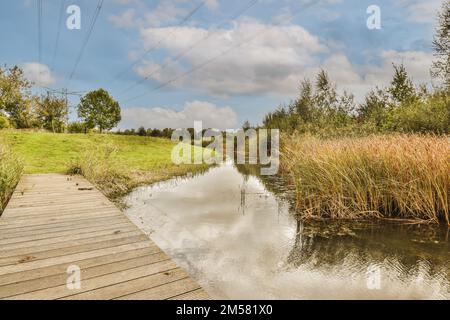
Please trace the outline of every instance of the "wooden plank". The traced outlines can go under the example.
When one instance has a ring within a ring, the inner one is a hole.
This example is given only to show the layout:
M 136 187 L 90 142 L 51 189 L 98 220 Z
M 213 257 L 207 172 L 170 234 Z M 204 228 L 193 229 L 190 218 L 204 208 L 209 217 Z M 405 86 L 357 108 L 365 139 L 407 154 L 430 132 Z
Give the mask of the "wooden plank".
M 158 250 L 156 253 L 134 258 L 130 258 L 122 261 L 88 268 L 82 268 L 80 265 L 81 271 L 81 279 L 84 280 L 89 279 L 107 274 L 125 270 L 163 261 L 169 260 L 169 257 Z M 67 269 L 68 265 L 64 265 L 60 270 L 58 274 L 53 275 L 10 284 L 8 285 L 0 286 L 0 298 L 3 298 L 21 294 L 41 290 L 66 284 L 67 278 Z
M 45 233 L 11 238 L 1 239 L 0 242 L 0 247 L 2 247 L 2 251 L 5 250 L 19 248 L 24 247 L 28 247 L 27 243 L 32 241 L 32 246 L 36 246 L 40 245 L 51 244 L 58 241 L 70 241 L 84 238 L 85 237 L 101 236 L 101 235 L 119 232 L 124 232 L 136 230 L 135 228 L 129 224 L 123 223 L 116 227 L 108 228 L 107 229 L 108 225 L 103 226 L 103 229 L 98 227 L 80 231 L 76 231 L 70 230 L 69 231 Z M 0 252 L 0 256 L 3 254 Z
M 171 300 L 207 300 L 210 298 L 209 297 L 203 289 L 196 289 L 196 290 L 168 299 Z
M 122 283 L 116 284 L 87 292 L 63 298 L 65 300 L 94 300 L 113 299 L 137 292 L 146 290 L 167 284 L 179 280 L 186 278 L 187 274 L 180 268 L 175 269 L 132 280 Z
M 161 286 L 138 292 L 118 298 L 120 300 L 163 300 L 172 298 L 186 293 L 194 290 L 201 289 L 199 285 L 194 281 L 190 278 L 186 278 Z
M 82 177 L 71 177 L 55 174 L 47 175 L 25 175 L 19 183 L 0 221 L 0 299 L 109 299 L 138 297 L 145 299 L 191 298 L 199 299 L 208 297 L 205 291 L 183 270 L 160 249 L 101 193 Z M 74 265 L 79 266 L 81 273 L 81 289 L 71 290 L 67 287 L 68 267 Z M 79 188 L 90 189 L 85 191 Z
M 137 231 L 133 231 L 132 233 L 121 234 L 117 235 L 110 235 L 98 238 L 97 242 L 88 241 L 87 243 L 83 241 L 78 244 L 72 243 L 72 246 L 64 247 L 51 250 L 47 250 L 43 247 L 38 248 L 29 253 L 21 255 L 2 258 L 0 260 L 0 266 L 16 265 L 31 261 L 35 261 L 57 257 L 64 255 L 79 253 L 84 252 L 89 252 L 93 250 L 108 248 L 115 246 L 141 241 L 145 241 L 146 237 Z
M 30 300 L 28 299 L 37 300 L 50 300 L 59 299 L 73 295 L 120 283 L 147 276 L 175 269 L 177 268 L 176 264 L 170 260 L 160 262 L 119 272 L 113 273 L 90 279 L 82 280 L 82 284 L 80 289 L 71 290 L 65 285 L 45 289 L 10 297 L 11 300 Z
M 147 255 L 152 255 L 161 252 L 159 248 L 155 246 L 139 249 L 133 249 L 126 251 L 122 251 L 107 255 L 81 260 L 74 262 L 83 270 L 93 267 L 116 263 L 127 260 Z M 4 275 L 0 275 L 0 286 L 32 280 L 50 276 L 66 272 L 69 265 L 67 262 L 62 264 L 56 265 L 49 267 L 40 268 L 28 271 L 13 273 Z

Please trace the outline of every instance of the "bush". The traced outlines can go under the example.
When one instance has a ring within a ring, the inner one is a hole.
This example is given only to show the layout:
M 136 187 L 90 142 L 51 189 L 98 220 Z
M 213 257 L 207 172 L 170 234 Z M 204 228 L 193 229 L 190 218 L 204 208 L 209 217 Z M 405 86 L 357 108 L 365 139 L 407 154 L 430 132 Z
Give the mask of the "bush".
M 10 147 L 4 143 L 4 141 L 0 140 L 0 215 L 1 215 L 7 204 L 22 174 L 23 170 L 23 166 L 21 161 L 16 156 L 12 151 Z
M 439 134 L 446 134 L 450 133 L 450 98 L 443 92 L 437 92 L 434 94 L 429 96 L 423 101 L 416 101 L 397 108 L 392 111 L 389 129 L 393 131 L 408 132 L 418 132 L 420 133 L 431 132 Z
M 67 127 L 68 134 L 69 133 L 73 134 L 78 133 L 85 133 L 85 129 L 86 129 L 85 125 L 81 122 L 71 122 Z
M 3 129 L 11 128 L 10 127 L 10 123 L 7 117 L 3 115 L 0 114 L 0 130 Z

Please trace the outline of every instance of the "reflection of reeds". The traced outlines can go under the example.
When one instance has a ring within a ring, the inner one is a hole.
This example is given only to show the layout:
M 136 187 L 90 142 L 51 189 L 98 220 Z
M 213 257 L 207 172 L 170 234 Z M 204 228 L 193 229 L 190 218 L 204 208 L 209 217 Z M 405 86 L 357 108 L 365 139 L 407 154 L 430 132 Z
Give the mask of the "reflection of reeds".
M 21 176 L 23 171 L 23 167 L 22 163 L 16 156 L 8 146 L 2 141 L 0 141 L 0 216 L 3 211 Z
M 308 136 L 293 136 L 284 138 L 282 154 L 282 171 L 291 178 L 297 189 L 297 208 L 302 216 L 308 218 L 341 218 L 345 219 L 366 218 L 403 218 L 428 220 L 437 222 L 444 221 L 450 225 L 449 216 L 450 170 L 450 142 L 449 137 L 409 135 L 392 135 L 372 136 L 361 138 L 345 138 L 324 140 Z

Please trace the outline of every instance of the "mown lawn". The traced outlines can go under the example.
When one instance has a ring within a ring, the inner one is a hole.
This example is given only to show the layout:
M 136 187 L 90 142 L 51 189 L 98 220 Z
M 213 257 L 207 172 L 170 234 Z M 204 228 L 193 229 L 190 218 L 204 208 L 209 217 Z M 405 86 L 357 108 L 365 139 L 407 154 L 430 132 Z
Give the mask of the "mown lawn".
M 19 131 L 0 131 L 0 137 L 4 137 L 9 143 L 18 156 L 22 158 L 25 166 L 24 173 L 65 173 L 71 161 L 76 160 L 86 149 L 96 145 L 111 145 L 116 149 L 115 158 L 119 163 L 134 171 L 145 171 L 170 167 L 175 166 L 171 161 L 171 152 L 174 145 L 172 141 L 165 139 L 146 137 L 90 134 L 86 135 L 82 134 L 57 134 L 41 132 Z
M 48 173 L 58 173 L 81 174 L 99 188 L 110 199 L 120 203 L 121 197 L 141 185 L 149 184 L 194 172 L 201 172 L 207 169 L 208 165 L 177 165 L 172 162 L 171 155 L 175 143 L 167 139 L 149 137 L 90 134 L 56 134 L 44 132 L 12 130 L 2 130 L 0 134 L 0 143 L 7 144 L 23 166 L 23 173 L 27 174 Z M 8 195 L 4 195 L 5 200 Z

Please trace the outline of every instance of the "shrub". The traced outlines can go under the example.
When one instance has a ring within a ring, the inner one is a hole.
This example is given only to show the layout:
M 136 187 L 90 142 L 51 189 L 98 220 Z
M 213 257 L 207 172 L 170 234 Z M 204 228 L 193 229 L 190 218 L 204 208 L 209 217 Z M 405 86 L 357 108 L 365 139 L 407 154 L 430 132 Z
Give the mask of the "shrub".
M 108 198 L 113 199 L 128 192 L 132 187 L 130 182 L 130 178 L 126 175 L 127 170 L 119 166 L 118 162 L 115 159 L 115 155 L 117 151 L 116 147 L 110 142 L 105 143 L 98 141 L 93 141 L 92 145 L 88 146 L 81 154 L 79 158 L 69 164 L 68 174 L 77 174 L 82 175 L 104 193 Z
M 21 161 L 16 156 L 8 145 L 4 141 L 0 140 L 0 215 L 1 215 L 7 204 L 22 174 L 23 170 L 23 166 Z
M 80 133 L 85 133 L 86 126 L 81 122 L 72 122 L 68 124 L 67 129 L 68 133 L 73 133 L 71 134 Z
M 11 128 L 10 127 L 10 123 L 7 117 L 3 115 L 0 114 L 0 130 L 3 129 Z

